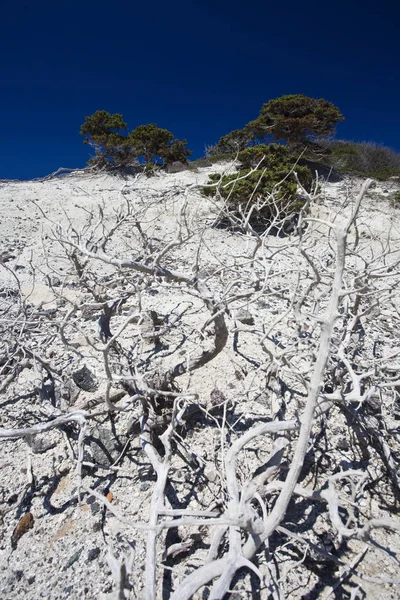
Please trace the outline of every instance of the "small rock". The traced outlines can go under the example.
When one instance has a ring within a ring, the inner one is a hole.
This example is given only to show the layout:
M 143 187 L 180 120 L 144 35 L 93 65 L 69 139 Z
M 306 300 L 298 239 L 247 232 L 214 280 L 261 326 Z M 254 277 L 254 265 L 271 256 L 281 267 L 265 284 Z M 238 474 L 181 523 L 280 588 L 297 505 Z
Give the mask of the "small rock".
M 82 317 L 85 321 L 92 320 L 97 320 L 99 316 L 99 312 L 98 309 L 86 306 L 82 306 L 81 313 Z
M 205 477 L 211 482 L 216 482 L 219 476 L 216 470 L 217 469 L 212 468 L 210 469 L 205 471 Z
M 86 391 L 92 392 L 96 391 L 98 387 L 98 383 L 95 377 L 89 369 L 84 365 L 82 368 L 74 372 L 72 375 L 73 380 L 78 387 Z
M 168 165 L 166 169 L 168 173 L 177 173 L 188 169 L 187 164 L 184 163 L 180 161 L 175 161 Z
M 64 410 L 68 407 L 73 405 L 77 400 L 80 393 L 80 389 L 72 379 L 68 380 L 62 385 L 60 393 L 60 399 L 59 403 L 62 410 Z
M 348 441 L 345 439 L 347 438 L 341 438 L 337 441 L 336 446 L 339 450 L 348 451 L 350 447 Z
M 51 436 L 50 437 L 48 432 L 44 433 L 46 434 L 26 435 L 25 439 L 27 443 L 32 450 L 34 454 L 42 454 L 55 447 L 58 441 L 57 437 Z
M 237 311 L 236 315 L 236 319 L 240 321 L 242 323 L 248 325 L 254 325 L 254 318 L 249 311 L 242 309 L 241 309 Z
M 79 558 L 83 550 L 83 547 L 82 547 L 71 556 L 63 568 L 64 571 L 71 567 Z
M 119 457 L 127 438 L 122 435 L 117 438 L 109 428 L 98 426 L 93 428 L 90 434 L 86 438 L 87 459 L 99 464 L 108 465 L 112 464 Z
M 19 540 L 29 529 L 33 528 L 34 524 L 34 518 L 32 513 L 28 512 L 20 519 L 12 534 L 11 541 L 12 547 L 15 549 Z
M 90 504 L 90 507 L 92 515 L 95 515 L 100 512 L 100 508 L 101 508 L 99 503 L 97 502 L 92 503 L 94 504 Z
M 210 392 L 210 397 L 211 405 L 214 407 L 223 405 L 226 401 L 226 397 L 223 392 L 216 388 Z
M 97 547 L 93 548 L 88 551 L 87 559 L 87 562 L 90 562 L 96 559 L 100 554 L 100 549 Z
M 3 262 L 10 262 L 10 260 L 14 260 L 15 256 L 15 255 L 10 252 L 4 252 L 4 253 L 0 255 L 0 260 Z

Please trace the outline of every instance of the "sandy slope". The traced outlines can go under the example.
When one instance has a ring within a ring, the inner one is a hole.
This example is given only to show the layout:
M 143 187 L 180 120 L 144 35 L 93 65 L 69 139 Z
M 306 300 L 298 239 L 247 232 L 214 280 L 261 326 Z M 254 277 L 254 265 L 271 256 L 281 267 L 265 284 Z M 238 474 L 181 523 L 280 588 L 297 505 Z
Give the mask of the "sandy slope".
M 27 304 L 34 310 L 54 310 L 63 319 L 68 308 L 59 301 L 59 295 L 78 304 L 89 302 L 87 292 L 79 287 L 76 275 L 54 236 L 56 225 L 87 233 L 87 216 L 93 211 L 96 224 L 98 205 L 102 207 L 101 226 L 110 227 L 118 209 L 129 201 L 146 235 L 160 249 L 175 238 L 181 205 L 186 202 L 185 218 L 193 234 L 181 246 L 171 249 L 165 265 L 190 275 L 201 239 L 200 277 L 210 277 L 210 289 L 218 296 L 227 290 L 234 267 L 243 263 L 241 286 L 252 280 L 244 258 L 250 256 L 255 242 L 247 236 L 210 227 L 219 207 L 199 194 L 197 186 L 205 183 L 210 172 L 229 170 L 229 164 L 195 171 L 123 178 L 106 174 L 89 175 L 77 172 L 47 181 L 0 183 L 0 288 L 4 295 L 20 288 Z M 4 598 L 50 599 L 95 598 L 111 590 L 113 582 L 107 560 L 108 547 L 121 557 L 135 550 L 132 572 L 133 589 L 122 597 L 143 598 L 144 533 L 128 531 L 114 516 L 110 516 L 92 494 L 79 506 L 75 494 L 74 457 L 65 433 L 55 430 L 35 442 L 22 440 L 1 442 L 0 502 L 11 505 L 26 484 L 29 459 L 35 483 L 21 507 L 5 514 L 0 545 L 0 595 Z M 180 378 L 181 388 L 196 392 L 202 405 L 209 406 L 218 391 L 235 409 L 229 426 L 246 428 L 262 416 L 272 416 L 266 391 L 266 374 L 253 366 L 264 359 L 258 342 L 245 327 L 238 348 L 232 338 L 224 351 L 204 369 Z M 148 515 L 153 481 L 137 435 L 132 437 L 132 422 L 141 414 L 138 407 L 129 414 L 122 413 L 115 423 L 122 446 L 131 438 L 130 451 L 119 476 L 106 469 L 88 473 L 86 480 L 102 494 L 110 492 L 118 510 L 132 519 L 144 521 Z M 155 311 L 164 321 L 175 311 L 184 314 L 181 331 L 167 335 L 168 348 L 154 357 L 154 364 L 165 370 L 198 351 L 201 340 L 197 334 L 207 316 L 202 303 L 182 286 L 166 286 L 161 280 L 144 291 L 141 299 L 143 312 Z M 104 377 L 99 357 L 85 338 L 98 342 L 97 320 L 84 320 L 80 330 L 68 332 L 71 347 L 68 351 L 53 332 L 31 330 L 37 348 L 62 374 L 57 380 L 62 398 L 65 377 L 86 364 L 101 383 L 95 393 L 78 391 L 80 404 L 101 395 Z M 49 413 L 37 391 L 43 384 L 43 373 L 34 360 L 32 368 L 23 370 L 0 400 L 0 427 L 24 426 Z M 369 248 L 378 253 L 382 237 L 391 227 L 400 230 L 400 216 L 389 199 L 397 183 L 378 185 L 369 193 L 360 216 L 358 234 Z M 204 492 L 204 501 L 211 505 L 219 493 L 218 461 L 211 460 L 220 447 L 220 430 L 200 425 L 190 433 L 190 451 L 206 465 L 208 487 Z M 347 179 L 338 183 L 323 183 L 322 197 L 311 213 L 318 219 L 339 218 L 351 210 L 355 192 L 361 187 L 361 180 Z M 287 306 L 281 299 L 258 298 L 233 303 L 231 317 L 244 309 L 253 320 L 252 330 L 266 329 Z M 139 259 L 145 248 L 134 230 L 134 220 L 126 221 L 107 248 L 109 255 Z M 100 419 L 92 428 L 88 445 L 93 462 L 109 464 L 96 441 L 103 440 L 112 461 L 119 457 L 120 448 L 111 435 L 110 424 Z M 184 459 L 175 459 L 176 504 L 198 509 L 198 500 Z M 315 573 L 291 575 L 294 557 L 285 572 L 287 597 L 301 598 L 319 582 Z M 400 576 L 394 562 L 371 550 L 365 566 L 369 575 Z M 293 256 L 289 253 L 282 255 L 277 285 L 294 285 Z M 19 520 L 28 510 L 34 517 L 34 527 L 25 533 L 13 550 L 10 539 Z M 102 285 L 115 272 L 109 265 L 91 263 L 93 286 Z M 241 465 L 243 471 L 256 469 L 260 456 L 268 455 L 268 448 L 252 448 Z M 393 588 L 363 584 L 369 598 L 397 598 Z M 329 259 L 329 244 L 316 237 L 314 251 L 322 261 Z M 292 334 L 289 317 L 275 334 L 285 344 Z M 136 295 L 112 324 L 115 329 L 137 305 Z M 344 420 L 332 424 L 335 443 L 343 437 Z M 134 329 L 121 336 L 121 346 L 128 353 Z M 386 327 L 387 352 L 393 352 L 396 345 Z M 317 517 L 315 531 L 328 535 L 325 523 Z M 400 542 L 389 532 L 386 538 L 397 552 Z M 115 297 L 127 289 L 123 279 L 115 286 Z M 336 459 L 352 465 L 349 453 Z M 216 271 L 222 272 L 222 284 L 211 277 Z M 286 240 L 274 239 L 271 244 L 284 246 Z M 150 356 L 154 346 L 143 348 L 144 355 Z M 377 315 L 390 325 L 392 316 Z M 371 510 L 386 512 L 375 503 Z M 181 534 L 189 539 L 193 532 L 186 531 Z M 3 315 L 2 324 L 7 323 L 9 313 Z M 264 589 L 260 598 L 269 597 Z

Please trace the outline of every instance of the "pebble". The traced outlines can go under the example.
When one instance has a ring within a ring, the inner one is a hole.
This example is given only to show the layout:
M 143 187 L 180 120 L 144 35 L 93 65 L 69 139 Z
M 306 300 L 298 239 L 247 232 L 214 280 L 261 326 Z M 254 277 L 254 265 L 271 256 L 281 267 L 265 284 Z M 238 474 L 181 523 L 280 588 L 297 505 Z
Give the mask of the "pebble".
M 90 504 L 90 508 L 92 513 L 92 515 L 97 515 L 95 514 L 99 513 L 100 509 L 101 508 L 99 503 L 97 502 L 93 502 L 95 503 Z
M 241 309 L 237 311 L 236 318 L 242 323 L 248 325 L 254 325 L 254 318 L 252 314 L 248 311 L 243 309 Z
M 71 567 L 79 558 L 83 550 L 83 547 L 82 547 L 71 556 L 63 568 L 64 571 Z
M 96 559 L 100 554 L 100 550 L 98 547 L 94 547 L 88 551 L 87 560 L 87 562 L 90 562 Z

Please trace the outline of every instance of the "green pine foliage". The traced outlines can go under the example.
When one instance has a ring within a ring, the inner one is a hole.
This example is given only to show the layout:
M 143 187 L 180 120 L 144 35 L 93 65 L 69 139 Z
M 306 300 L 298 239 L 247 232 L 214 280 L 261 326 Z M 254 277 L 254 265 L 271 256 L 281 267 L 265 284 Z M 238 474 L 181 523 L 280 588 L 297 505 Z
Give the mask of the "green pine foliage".
M 145 163 L 156 163 L 161 161 L 165 164 L 170 164 L 177 161 L 187 162 L 187 157 L 191 155 L 191 151 L 186 148 L 186 140 L 177 140 L 169 130 L 158 128 L 157 124 L 153 124 L 140 125 L 128 135 L 128 143 L 133 152 L 136 157 L 145 161 Z
M 240 169 L 238 173 L 222 176 L 215 174 L 210 175 L 208 184 L 219 184 L 203 187 L 202 192 L 207 196 L 214 196 L 220 194 L 226 201 L 228 209 L 234 213 L 241 211 L 246 214 L 252 208 L 251 222 L 256 225 L 262 224 L 267 225 L 273 221 L 286 219 L 297 216 L 305 201 L 298 196 L 298 186 L 294 173 L 296 172 L 300 182 L 307 191 L 311 190 L 312 184 L 312 176 L 308 167 L 296 165 L 295 160 L 287 147 L 274 144 L 268 146 L 261 145 L 246 149 L 239 154 Z
M 247 147 L 256 145 L 265 141 L 274 139 L 279 142 L 286 142 L 293 151 L 302 151 L 307 148 L 308 153 L 314 156 L 320 155 L 319 139 L 334 134 L 336 124 L 345 119 L 338 108 L 333 104 L 321 98 L 316 99 L 300 94 L 284 96 L 271 100 L 262 106 L 259 116 L 254 120 L 249 122 L 243 129 L 237 129 L 221 137 L 216 145 L 209 147 L 208 154 L 214 156 L 229 154 L 233 156 Z
M 186 140 L 179 140 L 168 130 L 160 128 L 154 123 L 139 126 L 128 134 L 126 134 L 127 126 L 121 114 L 111 114 L 106 111 L 98 111 L 85 119 L 85 123 L 81 126 L 80 132 L 84 137 L 84 143 L 94 147 L 96 154 L 90 159 L 89 164 L 97 167 L 116 166 L 124 166 L 144 163 L 148 166 L 159 164 L 169 164 L 176 161 L 186 163 L 191 152 L 186 146 Z
M 222 155 L 234 155 L 247 147 L 251 143 L 254 138 L 254 133 L 250 130 L 246 128 L 240 130 L 235 130 L 221 137 L 217 144 L 208 148 L 208 155 L 212 157 Z
M 122 115 L 117 113 L 111 114 L 109 112 L 102 110 L 98 110 L 93 115 L 85 117 L 85 121 L 81 127 L 80 132 L 81 135 L 85 136 L 83 144 L 93 143 L 97 143 L 105 146 L 109 146 L 122 141 L 121 130 L 127 130 L 127 125 L 124 121 Z
M 216 162 L 228 159 L 238 159 L 241 175 L 257 167 L 258 171 L 232 186 L 227 178 L 220 187 L 221 196 L 228 197 L 231 205 L 238 205 L 251 195 L 251 186 L 257 181 L 257 196 L 268 194 L 279 181 L 285 180 L 280 187 L 281 196 L 293 200 L 296 194 L 296 185 L 292 175 L 288 175 L 295 164 L 295 156 L 302 163 L 335 170 L 341 173 L 350 173 L 384 180 L 392 176 L 400 176 L 400 154 L 377 144 L 335 140 L 331 138 L 337 124 L 344 120 L 340 110 L 332 103 L 322 98 L 316 99 L 300 94 L 290 94 L 271 100 L 263 105 L 257 118 L 249 123 L 242 129 L 236 129 L 221 137 L 217 144 L 207 148 L 207 156 L 191 163 L 189 167 L 209 166 Z M 85 118 L 80 130 L 84 143 L 93 146 L 95 154 L 88 163 L 99 168 L 145 165 L 147 170 L 177 162 L 187 164 L 191 152 L 187 147 L 187 140 L 178 140 L 169 130 L 161 128 L 155 123 L 140 125 L 130 132 L 121 114 L 100 110 Z M 296 165 L 296 171 L 306 189 L 311 183 L 311 174 L 307 167 Z M 273 139 L 285 143 L 266 144 Z
M 186 139 L 180 140 L 174 138 L 168 145 L 164 148 L 161 156 L 165 164 L 171 164 L 175 162 L 181 162 L 186 164 L 188 158 L 193 152 L 186 147 L 187 143 Z
M 108 164 L 115 165 L 119 165 L 127 163 L 131 158 L 129 149 L 126 145 L 127 136 L 123 134 L 127 129 L 127 125 L 123 119 L 122 115 L 118 113 L 111 114 L 105 110 L 95 111 L 93 115 L 85 117 L 85 121 L 81 127 L 80 133 L 84 138 L 83 144 L 90 144 L 95 150 L 95 156 L 89 161 L 93 166 L 102 167 Z
M 257 119 L 249 123 L 246 127 L 253 131 L 255 137 L 262 140 L 267 136 L 272 135 L 277 141 L 281 140 L 285 141 L 291 146 L 307 146 L 308 142 L 313 142 L 320 137 L 333 134 L 337 123 L 343 121 L 344 117 L 335 105 L 321 98 L 316 99 L 300 94 L 282 96 L 264 104 Z
M 282 166 L 287 167 L 294 164 L 294 159 L 290 154 L 289 149 L 285 146 L 277 144 L 271 144 L 267 145 L 263 144 L 259 144 L 259 145 L 248 148 L 239 153 L 238 159 L 243 169 L 249 169 L 257 167 L 261 169 L 267 167 L 269 170 L 278 168 Z

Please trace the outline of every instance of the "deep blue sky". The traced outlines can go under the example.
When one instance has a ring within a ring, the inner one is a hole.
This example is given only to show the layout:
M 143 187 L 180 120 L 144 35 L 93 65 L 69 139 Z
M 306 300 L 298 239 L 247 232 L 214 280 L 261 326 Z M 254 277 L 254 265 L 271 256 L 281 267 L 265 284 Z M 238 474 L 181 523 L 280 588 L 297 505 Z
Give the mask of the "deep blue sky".
M 347 118 L 338 128 L 337 137 L 382 143 L 400 151 L 400 49 L 399 40 L 400 6 L 397 0 L 334 1 L 254 0 L 149 0 L 145 3 L 134 0 L 71 0 L 63 2 L 43 0 L 3 0 L 0 12 L 0 178 L 31 178 L 45 175 L 61 167 L 82 167 L 88 159 L 90 149 L 82 144 L 79 129 L 84 117 L 100 109 L 122 113 L 130 128 L 152 121 L 170 130 L 178 137 L 186 137 L 195 157 L 203 156 L 205 144 L 215 143 L 220 136 L 256 118 L 263 103 L 282 94 L 297 93 L 324 98 L 336 104 Z

